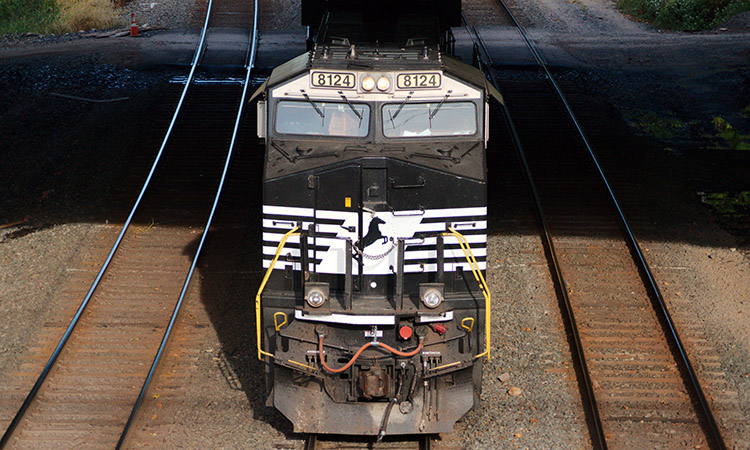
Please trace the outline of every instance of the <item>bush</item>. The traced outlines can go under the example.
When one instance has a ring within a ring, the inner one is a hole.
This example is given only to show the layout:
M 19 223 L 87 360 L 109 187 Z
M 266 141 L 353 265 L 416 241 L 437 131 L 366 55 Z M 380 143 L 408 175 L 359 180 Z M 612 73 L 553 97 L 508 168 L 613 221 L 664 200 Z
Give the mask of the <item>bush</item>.
M 733 15 L 741 12 L 750 10 L 750 0 L 617 0 L 618 6 L 626 13 L 650 22 L 661 28 L 676 30 L 692 31 L 710 28 L 716 26 Z
M 97 28 L 108 28 L 117 26 L 121 24 L 117 9 L 111 0 L 0 0 L 0 34 L 24 32 L 49 33 L 64 33 Z
M 750 11 L 750 0 L 731 0 L 727 6 L 717 15 L 712 24 L 715 27 L 720 25 L 731 17 L 737 14 L 744 12 Z
M 121 24 L 118 12 L 111 0 L 59 0 L 61 8 L 59 18 L 54 27 L 58 33 L 71 32 L 75 32 L 80 30 L 99 29 L 115 27 Z

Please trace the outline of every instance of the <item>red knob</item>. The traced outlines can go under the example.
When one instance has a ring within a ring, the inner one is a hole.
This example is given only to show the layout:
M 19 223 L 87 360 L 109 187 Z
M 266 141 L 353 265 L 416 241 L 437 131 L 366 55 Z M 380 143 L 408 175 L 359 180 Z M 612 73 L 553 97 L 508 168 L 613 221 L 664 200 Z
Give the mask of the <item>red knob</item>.
M 445 333 L 447 329 L 445 325 L 441 324 L 435 324 L 434 327 L 434 331 L 440 335 L 442 335 Z
M 399 335 L 403 340 L 407 340 L 411 338 L 413 331 L 409 326 L 403 325 L 399 330 Z

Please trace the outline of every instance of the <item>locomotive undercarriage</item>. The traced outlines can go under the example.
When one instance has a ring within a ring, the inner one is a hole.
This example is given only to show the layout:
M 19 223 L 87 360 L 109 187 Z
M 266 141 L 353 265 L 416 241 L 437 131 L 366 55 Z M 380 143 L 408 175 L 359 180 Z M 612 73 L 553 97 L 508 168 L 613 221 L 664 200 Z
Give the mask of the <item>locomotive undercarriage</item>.
M 478 395 L 472 388 L 472 380 L 479 381 L 481 370 L 478 365 L 441 376 L 432 377 L 415 383 L 414 390 L 404 393 L 392 403 L 387 398 L 379 401 L 337 403 L 328 395 L 324 381 L 310 377 L 302 377 L 292 369 L 278 368 L 275 375 L 277 380 L 272 396 L 272 404 L 293 423 L 295 432 L 365 435 L 374 435 L 431 434 L 452 432 L 453 424 L 474 406 L 472 399 Z M 387 427 L 383 431 L 384 421 Z
M 464 299 L 448 300 L 442 313 L 428 317 L 415 312 L 374 317 L 383 322 L 390 316 L 393 323 L 376 325 L 355 325 L 317 321 L 313 315 L 280 326 L 266 327 L 264 335 L 270 352 L 274 354 L 274 366 L 269 368 L 269 384 L 272 388 L 266 403 L 279 409 L 294 425 L 295 432 L 369 435 L 388 434 L 426 434 L 450 432 L 454 423 L 479 402 L 482 358 L 477 358 L 484 345 L 483 331 L 472 324 L 484 314 L 482 303 L 469 297 Z M 280 307 L 290 299 L 269 297 L 263 309 L 264 322 L 278 325 L 281 312 L 288 318 L 295 317 L 295 309 Z M 363 346 L 369 344 L 347 369 L 348 364 Z M 319 349 L 323 347 L 323 362 Z

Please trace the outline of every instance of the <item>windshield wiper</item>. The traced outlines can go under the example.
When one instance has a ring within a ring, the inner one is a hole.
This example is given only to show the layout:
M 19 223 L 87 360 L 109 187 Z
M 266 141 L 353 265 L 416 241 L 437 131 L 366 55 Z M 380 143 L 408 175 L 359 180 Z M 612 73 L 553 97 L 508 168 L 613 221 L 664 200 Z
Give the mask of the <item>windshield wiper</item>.
M 342 91 L 338 91 L 338 93 L 341 97 L 347 104 L 353 112 L 359 119 L 361 126 L 361 122 L 363 118 L 362 114 L 355 109 L 355 108 L 345 95 L 344 95 Z
M 311 104 L 320 117 L 324 119 L 325 118 L 325 114 L 321 111 L 314 101 L 311 100 L 309 96 L 305 91 L 304 89 L 300 89 L 300 91 L 305 99 L 307 101 Z
M 439 104 L 436 106 L 435 110 L 430 113 L 429 118 L 431 121 L 451 94 L 453 90 L 448 90 L 446 94 Z
M 395 113 L 392 116 L 389 110 L 389 116 L 392 123 L 393 128 L 395 129 L 395 125 L 394 120 L 399 114 L 402 110 L 405 105 L 410 99 L 414 93 L 414 91 L 410 91 L 406 98 L 404 100 L 399 106 Z

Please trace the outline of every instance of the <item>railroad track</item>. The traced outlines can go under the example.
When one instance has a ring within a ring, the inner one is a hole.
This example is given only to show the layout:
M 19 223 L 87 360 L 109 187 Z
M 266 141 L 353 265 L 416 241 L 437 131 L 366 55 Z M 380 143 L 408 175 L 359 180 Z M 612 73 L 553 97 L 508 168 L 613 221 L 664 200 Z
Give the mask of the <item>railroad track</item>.
M 359 450 L 363 449 L 376 450 L 462 450 L 467 448 L 459 444 L 459 439 L 452 435 L 444 435 L 436 436 L 430 435 L 385 437 L 382 442 L 373 442 L 373 438 L 369 437 L 314 435 L 306 436 L 304 450 Z
M 388 439 L 375 444 L 372 443 L 372 439 L 364 438 L 360 439 L 352 438 L 344 440 L 340 437 L 332 439 L 328 437 L 311 434 L 307 436 L 305 443 L 304 450 L 343 450 L 376 449 L 387 450 L 404 449 L 427 450 L 433 449 L 432 445 L 433 437 L 428 435 L 409 440 L 403 439 L 398 439 L 394 440 Z
M 467 22 L 467 28 L 475 43 L 475 52 L 505 98 L 505 119 L 525 171 L 534 200 L 550 265 L 559 293 L 574 356 L 579 365 L 578 373 L 591 430 L 591 440 L 597 448 L 727 448 L 684 345 L 637 242 L 591 147 L 567 102 L 540 55 L 508 8 L 501 2 L 506 13 L 520 32 L 540 66 L 539 76 L 523 81 L 499 81 L 495 76 L 492 59 L 476 29 Z M 522 111 L 521 120 L 512 120 L 509 111 Z
M 55 324 L 52 333 L 66 330 L 30 392 L 19 386 L 4 386 L 1 405 L 20 407 L 9 420 L 0 447 L 25 448 L 119 447 L 123 445 L 131 424 L 137 419 L 138 408 L 148 391 L 150 383 L 166 346 L 218 203 L 236 139 L 249 84 L 257 41 L 254 31 L 248 42 L 246 77 L 243 84 L 192 85 L 196 70 L 205 53 L 208 28 L 225 26 L 225 16 L 212 17 L 209 2 L 201 36 L 186 84 L 161 148 L 135 205 L 72 321 L 67 327 Z M 220 12 L 228 8 L 220 0 L 215 0 Z M 29 379 L 28 368 L 22 368 L 21 378 Z
M 255 10 L 253 1 L 233 0 L 223 0 L 219 2 L 214 0 L 211 11 L 212 20 L 211 27 L 222 28 L 234 28 L 247 29 L 248 25 L 254 22 L 254 18 Z M 209 0 L 198 0 L 192 16 L 192 27 L 202 27 L 204 22 L 208 8 Z

